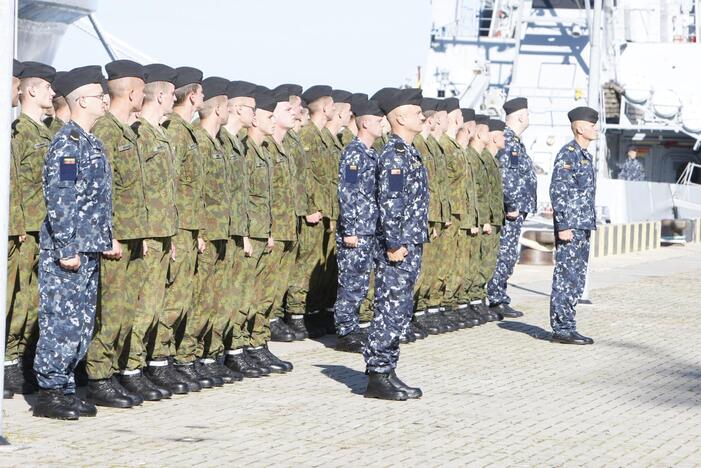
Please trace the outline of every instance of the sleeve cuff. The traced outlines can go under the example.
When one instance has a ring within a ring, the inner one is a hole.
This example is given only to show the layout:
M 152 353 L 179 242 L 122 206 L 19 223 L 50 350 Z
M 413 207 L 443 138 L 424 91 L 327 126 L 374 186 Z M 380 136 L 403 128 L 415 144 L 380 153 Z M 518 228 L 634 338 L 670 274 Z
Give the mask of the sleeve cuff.
M 387 240 L 386 242 L 386 246 L 388 250 L 396 250 L 402 247 L 403 245 L 404 244 L 397 240 Z
M 75 257 L 78 253 L 77 246 L 76 244 L 70 244 L 62 248 L 57 249 L 59 259 L 67 259 Z

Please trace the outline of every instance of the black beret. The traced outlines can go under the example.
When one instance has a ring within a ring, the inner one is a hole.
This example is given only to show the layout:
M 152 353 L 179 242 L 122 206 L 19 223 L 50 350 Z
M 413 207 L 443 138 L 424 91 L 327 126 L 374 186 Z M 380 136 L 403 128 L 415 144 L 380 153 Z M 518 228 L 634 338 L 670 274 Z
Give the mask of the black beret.
M 68 72 L 64 71 L 57 71 L 54 79 L 52 83 L 52 87 L 56 96 L 61 96 L 65 97 L 66 95 L 63 89 L 63 82 L 64 78 Z
M 357 98 L 352 104 L 352 112 L 358 117 L 368 115 L 376 116 L 381 117 L 385 115 L 380 107 L 376 101 L 372 100 L 367 100 L 363 101 Z
M 521 97 L 509 100 L 504 103 L 503 108 L 507 116 L 512 113 L 513 113 L 522 109 L 528 109 L 528 102 L 526 98 L 519 98 Z
M 331 96 L 335 103 L 346 103 L 350 104 L 351 102 L 352 93 L 347 91 L 338 89 L 333 89 Z
M 145 71 L 143 65 L 130 60 L 116 60 L 105 65 L 105 68 L 108 80 L 114 80 L 122 78 L 131 77 L 139 78 L 143 80 L 145 79 Z
M 353 93 L 350 99 L 351 106 L 354 102 L 359 101 L 366 101 L 370 98 L 367 94 L 363 93 Z
M 438 110 L 441 111 L 445 111 L 449 113 L 455 110 L 460 109 L 460 104 L 459 99 L 454 97 L 444 99 L 440 102 Z
M 421 104 L 422 112 L 432 111 L 436 111 L 438 108 L 439 104 L 439 100 L 435 98 L 423 98 Z
M 307 103 L 311 103 L 323 97 L 331 96 L 333 91 L 330 86 L 322 85 L 316 85 L 307 89 L 301 96 Z
M 145 83 L 160 82 L 168 82 L 174 84 L 176 80 L 177 74 L 176 70 L 166 65 L 162 64 L 151 64 L 144 66 L 145 74 Z
M 599 115 L 597 111 L 591 108 L 587 107 L 578 107 L 573 109 L 568 113 L 568 117 L 570 122 L 581 121 L 585 121 L 593 123 L 597 123 L 598 121 Z
M 175 68 L 176 73 L 176 77 L 174 85 L 176 89 L 192 84 L 201 84 L 203 79 L 203 73 L 199 69 L 192 67 L 186 66 Z
M 18 78 L 20 78 L 22 72 L 24 68 L 24 65 L 19 61 L 15 59 L 13 59 L 13 77 Z
M 248 97 L 255 98 L 255 93 L 256 85 L 252 83 L 244 81 L 230 81 L 227 87 L 227 95 L 229 99 L 240 97 Z
M 102 87 L 103 93 L 104 94 L 109 94 L 108 80 L 103 77 L 100 83 Z
M 475 120 L 478 126 L 479 125 L 488 125 L 489 123 L 490 118 L 488 115 L 482 114 L 476 114 L 475 116 Z
M 475 121 L 475 114 L 476 116 L 474 109 L 468 108 L 461 108 L 461 112 L 463 117 L 463 120 L 466 124 L 466 122 Z
M 288 100 L 292 96 L 301 96 L 303 88 L 299 85 L 293 84 L 283 84 L 278 86 L 272 90 L 278 102 Z
M 385 114 L 388 114 L 398 107 L 406 105 L 413 105 L 420 106 L 423 98 L 421 89 L 409 88 L 411 89 L 399 89 L 392 93 L 388 92 L 387 94 L 381 95 L 377 101 L 380 107 Z
M 55 79 L 56 70 L 52 67 L 48 65 L 41 63 L 32 61 L 22 62 L 23 68 L 19 77 L 20 78 L 38 78 L 43 79 L 51 83 Z
M 219 96 L 227 96 L 227 88 L 230 82 L 226 78 L 216 77 L 208 77 L 202 81 L 202 85 L 204 97 L 204 102 L 212 98 Z
M 95 66 L 86 66 L 75 68 L 71 70 L 61 77 L 60 89 L 66 97 L 67 96 L 80 87 L 90 84 L 99 84 L 101 85 L 104 79 L 101 66 L 93 65 Z
M 489 129 L 490 132 L 499 131 L 504 131 L 505 127 L 505 123 L 503 121 L 495 119 L 489 119 L 488 123 Z
M 399 88 L 390 87 L 386 87 L 377 91 L 370 99 L 374 100 L 379 102 L 382 98 L 383 96 L 395 93 L 398 89 Z
M 277 103 L 271 90 L 266 87 L 262 86 L 257 86 L 254 91 L 254 97 L 256 101 L 256 108 L 272 112 L 275 110 Z

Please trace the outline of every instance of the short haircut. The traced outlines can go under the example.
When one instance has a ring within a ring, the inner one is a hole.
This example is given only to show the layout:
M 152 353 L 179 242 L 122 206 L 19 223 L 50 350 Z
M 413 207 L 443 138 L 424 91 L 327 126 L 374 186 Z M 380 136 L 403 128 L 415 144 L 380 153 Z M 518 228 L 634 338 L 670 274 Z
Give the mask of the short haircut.
M 199 83 L 190 83 L 175 90 L 175 101 L 174 105 L 177 106 L 182 105 L 185 101 L 187 97 L 190 93 L 196 93 L 199 85 Z
M 216 96 L 204 102 L 201 108 L 198 112 L 201 120 L 210 117 L 211 115 L 218 106 L 227 104 L 228 100 L 226 96 Z
M 428 118 L 433 117 L 436 113 L 436 111 L 434 110 L 425 110 L 427 111 L 423 111 L 423 113 L 424 117 L 428 119 Z
M 151 101 L 155 100 L 158 94 L 167 90 L 168 82 L 159 81 L 147 83 L 144 89 L 144 101 Z
M 328 104 L 328 102 L 333 99 L 329 96 L 324 96 L 308 104 L 308 108 L 311 114 L 312 113 L 317 113 L 322 112 L 323 107 Z

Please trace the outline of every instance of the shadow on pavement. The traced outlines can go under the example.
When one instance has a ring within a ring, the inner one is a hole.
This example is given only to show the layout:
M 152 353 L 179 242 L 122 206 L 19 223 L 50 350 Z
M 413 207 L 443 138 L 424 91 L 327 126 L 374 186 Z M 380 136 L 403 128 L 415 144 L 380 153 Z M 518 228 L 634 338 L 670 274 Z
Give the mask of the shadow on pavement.
M 552 333 L 537 326 L 515 321 L 506 321 L 498 323 L 499 327 L 506 330 L 525 334 L 530 336 L 535 339 L 549 341 Z
M 508 286 L 513 288 L 532 293 L 536 295 L 538 295 L 546 297 L 550 297 L 550 294 L 521 286 L 512 283 L 508 283 Z
M 363 372 L 341 365 L 329 365 L 317 364 L 316 367 L 322 368 L 321 373 L 326 376 L 338 382 L 346 385 L 350 389 L 352 394 L 363 395 L 367 382 L 367 378 Z

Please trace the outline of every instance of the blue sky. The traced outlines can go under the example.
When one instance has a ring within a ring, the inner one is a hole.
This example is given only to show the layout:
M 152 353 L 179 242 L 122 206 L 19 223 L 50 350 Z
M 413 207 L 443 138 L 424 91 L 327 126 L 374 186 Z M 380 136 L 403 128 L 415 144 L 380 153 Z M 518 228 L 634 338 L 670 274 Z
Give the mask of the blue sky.
M 104 29 L 133 47 L 161 62 L 174 66 L 190 65 L 201 68 L 206 76 L 217 75 L 232 79 L 242 79 L 269 86 L 295 81 L 305 87 L 322 83 L 356 92 L 372 92 L 384 86 L 394 86 L 414 82 L 417 66 L 424 66 L 428 52 L 431 23 L 431 0 L 198 0 L 99 0 L 96 16 Z M 75 27 L 70 27 L 59 47 L 54 64 L 59 70 L 92 63 L 105 64 L 109 59 L 99 43 Z

